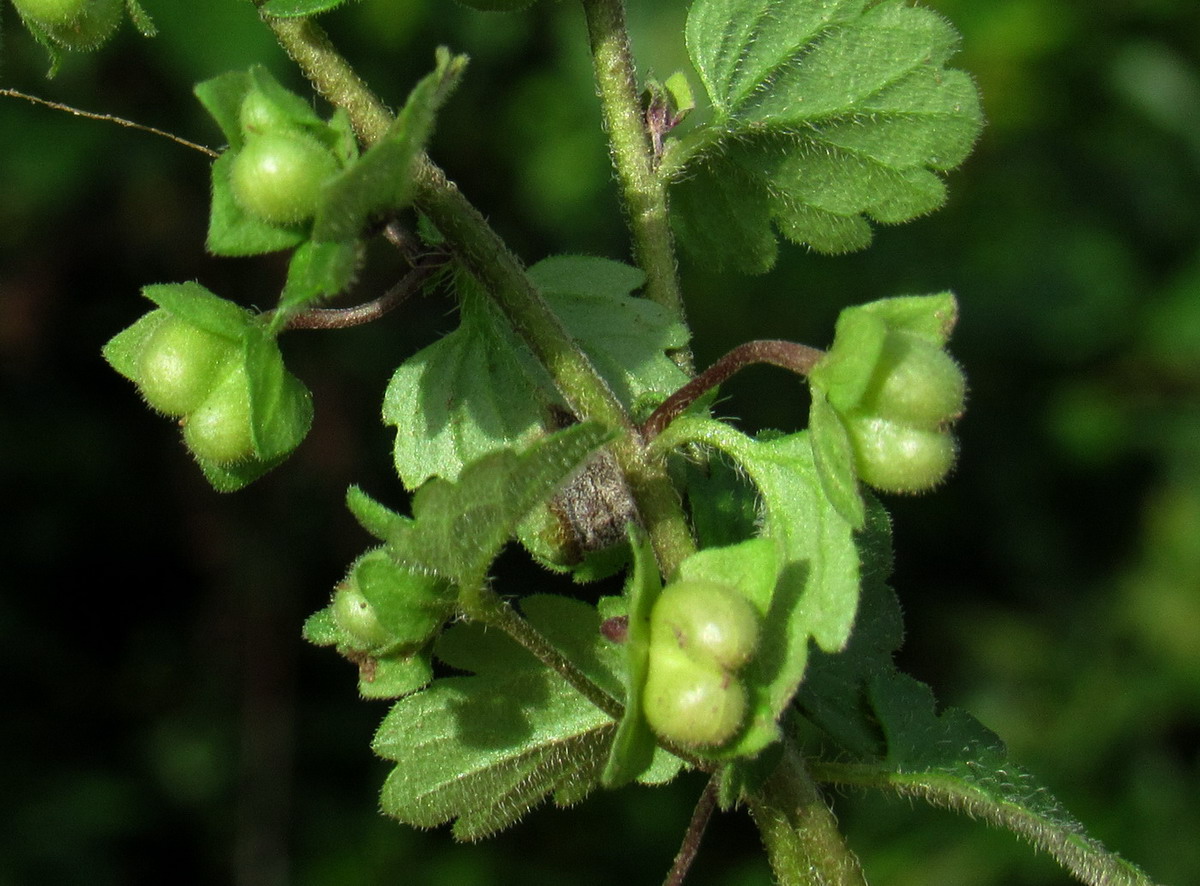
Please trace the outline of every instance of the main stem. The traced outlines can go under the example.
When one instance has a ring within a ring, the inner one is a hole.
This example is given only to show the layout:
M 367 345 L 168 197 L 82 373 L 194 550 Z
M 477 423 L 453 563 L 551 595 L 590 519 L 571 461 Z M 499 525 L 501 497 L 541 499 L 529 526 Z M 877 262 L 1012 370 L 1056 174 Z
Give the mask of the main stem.
M 685 323 L 685 311 L 679 283 L 664 180 L 658 175 L 637 86 L 636 73 L 631 54 L 623 0 L 583 0 L 598 91 L 622 198 L 633 240 L 634 257 L 647 276 L 645 295 L 668 309 L 679 322 Z M 676 355 L 684 368 L 690 370 L 690 353 Z
M 803 759 L 788 742 L 778 767 L 759 789 L 745 798 L 768 852 L 772 868 L 781 886 L 866 886 L 866 881 L 858 861 L 846 844 L 833 815 L 808 772 Z
M 592 419 L 625 432 L 610 446 L 631 488 L 663 572 L 669 575 L 695 547 L 678 497 L 661 460 L 646 456 L 628 413 L 530 281 L 521 264 L 478 211 L 425 155 L 420 155 L 414 167 L 415 202 L 447 240 L 456 259 L 481 282 L 514 329 L 550 373 L 561 393 L 580 419 Z M 333 46 L 324 32 L 309 19 L 281 19 L 263 16 L 281 44 L 320 93 L 336 106 L 346 110 L 359 137 L 368 145 L 384 136 L 393 116 Z

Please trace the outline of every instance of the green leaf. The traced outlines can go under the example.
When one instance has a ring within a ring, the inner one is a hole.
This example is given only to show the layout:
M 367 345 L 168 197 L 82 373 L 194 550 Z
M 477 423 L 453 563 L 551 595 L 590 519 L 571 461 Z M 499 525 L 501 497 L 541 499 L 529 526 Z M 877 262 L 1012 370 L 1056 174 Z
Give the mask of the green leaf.
M 757 497 L 752 486 L 742 473 L 724 457 L 716 454 L 700 468 L 689 463 L 686 484 L 688 505 L 694 530 L 701 547 L 716 547 L 730 545 L 753 537 L 758 530 Z
M 613 436 L 596 423 L 581 423 L 542 438 L 519 454 L 508 449 L 490 454 L 469 465 L 454 483 L 436 477 L 421 487 L 412 499 L 414 522 L 393 525 L 388 541 L 389 552 L 399 562 L 440 575 L 469 590 L 481 585 L 488 567 L 505 542 L 512 537 L 518 524 L 536 505 L 550 497 L 590 454 Z
M 381 699 L 395 699 L 410 695 L 426 687 L 433 679 L 431 656 L 427 649 L 403 656 L 365 657 L 359 662 L 359 692 L 364 698 Z
M 399 476 L 406 487 L 413 490 L 435 475 L 451 481 L 457 478 L 465 465 L 488 453 L 527 445 L 543 433 L 543 416 L 540 404 L 555 396 L 547 379 L 535 379 L 530 361 L 521 362 L 526 352 L 488 300 L 473 283 L 460 276 L 460 327 L 409 358 L 397 368 L 386 390 L 383 406 L 384 423 L 395 427 L 394 462 Z
M 474 675 L 438 679 L 427 689 L 397 702 L 378 730 L 372 746 L 378 755 L 397 764 L 384 786 L 380 801 L 385 812 L 416 827 L 431 827 L 454 820 L 454 836 L 464 840 L 479 839 L 514 823 L 549 794 L 562 804 L 579 801 L 597 784 L 616 725 L 559 676 L 504 635 L 479 625 L 459 624 L 445 633 L 436 645 L 436 655 L 454 668 L 473 671 Z M 587 604 L 562 597 L 532 597 L 523 602 L 529 621 L 592 677 L 606 687 L 619 687 L 620 652 L 600 637 L 598 612 Z
M 874 498 L 868 497 L 865 528 L 857 537 L 862 560 L 862 598 L 854 632 L 843 652 L 813 652 L 805 682 L 796 698 L 796 710 L 824 731 L 836 745 L 825 762 L 810 757 L 810 768 L 816 780 L 840 786 L 871 786 L 923 799 L 1008 829 L 1050 854 L 1079 879 L 1094 886 L 1153 886 L 1143 873 L 1096 842 L 1030 774 L 1012 761 L 1001 741 L 967 712 L 957 708 L 938 712 L 930 688 L 895 669 L 893 654 L 903 640 L 900 606 L 886 580 L 891 570 L 891 540 L 887 514 Z
M 835 253 L 864 248 L 872 238 L 868 218 L 881 223 L 901 223 L 937 208 L 946 198 L 940 174 L 959 165 L 969 152 L 983 124 L 978 95 L 968 74 L 944 67 L 957 48 L 957 34 L 937 13 L 896 0 L 695 0 L 687 22 L 687 46 L 713 107 L 713 120 L 669 148 L 664 161 L 677 185 L 674 203 L 681 240 L 702 258 L 749 272 L 762 272 L 773 266 L 776 247 L 771 221 L 785 238 L 822 252 Z
M 279 18 L 291 18 L 311 16 L 334 9 L 344 4 L 347 0 L 268 0 L 260 9 L 263 14 Z
M 687 376 L 664 352 L 687 346 L 688 330 L 662 306 L 643 298 L 633 298 L 630 294 L 644 283 L 644 273 L 621 262 L 591 256 L 561 255 L 545 259 L 528 269 L 529 277 L 542 292 L 550 306 L 624 404 L 631 407 L 638 398 L 653 393 L 668 395 L 687 382 Z
M 875 676 L 870 685 L 870 697 L 887 737 L 886 773 L 880 776 L 883 785 L 907 796 L 915 796 L 1012 831 L 1051 856 L 1078 879 L 1093 886 L 1153 886 L 1152 880 L 1141 870 L 1087 835 L 1084 829 L 1032 775 L 1011 761 L 1002 742 L 968 713 L 954 708 L 938 715 L 932 693 L 926 685 L 896 671 Z
M 410 358 L 397 369 L 384 396 L 384 421 L 397 429 L 394 456 L 397 472 L 410 490 L 434 475 L 453 480 L 467 463 L 491 451 L 524 445 L 541 434 L 548 423 L 551 403 L 565 411 L 549 377 L 470 278 L 458 279 L 461 313 L 459 328 Z M 595 257 L 562 256 L 546 259 L 528 270 L 551 307 L 611 387 L 627 405 L 649 392 L 668 395 L 688 379 L 664 352 L 687 344 L 687 331 L 657 304 L 629 295 L 644 281 L 641 272 L 621 263 Z
M 370 147 L 366 153 L 327 184 L 312 229 L 312 239 L 322 242 L 350 241 L 359 237 L 369 218 L 391 213 L 410 204 L 413 190 L 412 166 L 432 132 L 436 112 L 454 89 L 466 66 L 467 56 L 453 56 L 443 48 L 438 48 L 436 70 L 420 81 L 412 91 L 404 107 L 381 138 Z
M 759 492 L 762 515 L 761 535 L 777 545 L 778 577 L 765 618 L 759 651 L 739 677 L 755 692 L 751 719 L 739 740 L 723 751 L 733 756 L 753 753 L 778 738 L 777 723 L 804 679 L 810 636 L 824 651 L 839 651 L 848 641 L 859 601 L 859 558 L 851 526 L 826 498 L 815 468 L 809 434 L 803 433 L 754 440 L 722 422 L 683 415 L 658 438 L 661 445 L 673 447 L 691 442 L 717 449 L 739 464 Z
M 903 626 L 899 602 L 886 580 L 891 570 L 892 554 L 889 516 L 877 500 L 869 497 L 866 501 L 864 528 L 856 537 L 861 559 L 862 589 L 853 633 L 844 649 L 835 653 L 813 650 L 804 682 L 795 700 L 796 708 L 831 738 L 841 750 L 857 759 L 872 759 L 884 756 L 884 738 L 867 696 L 867 685 L 875 675 L 893 670 L 892 656 L 903 640 Z

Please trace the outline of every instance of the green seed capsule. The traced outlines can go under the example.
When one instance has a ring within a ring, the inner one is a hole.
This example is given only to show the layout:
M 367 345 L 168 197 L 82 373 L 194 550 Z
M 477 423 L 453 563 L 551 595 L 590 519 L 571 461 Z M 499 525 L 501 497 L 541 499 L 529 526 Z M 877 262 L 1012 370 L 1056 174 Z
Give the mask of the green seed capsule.
M 333 595 L 333 614 L 336 625 L 351 638 L 355 647 L 365 651 L 376 649 L 389 643 L 392 638 L 386 629 L 382 626 L 374 609 L 361 592 L 351 580 L 340 584 Z
M 956 453 L 954 440 L 950 432 L 912 427 L 876 416 L 850 415 L 844 418 L 853 451 L 859 478 L 866 484 L 886 492 L 913 493 L 928 490 L 945 478 L 953 465 Z
M 240 107 L 239 116 L 240 127 L 247 138 L 273 133 L 284 133 L 298 130 L 280 109 L 258 90 L 252 90 L 245 95 Z
M 337 161 L 331 152 L 313 138 L 297 132 L 280 133 L 272 132 L 250 137 L 234 159 L 230 171 L 230 184 L 234 198 L 245 212 L 273 225 L 296 225 L 311 219 L 316 212 L 324 183 L 338 171 Z
M 216 464 L 231 464 L 248 459 L 254 455 L 251 422 L 249 380 L 244 366 L 237 365 L 223 378 L 199 407 L 185 417 L 184 424 L 184 440 L 188 447 L 197 457 Z
M 233 341 L 194 326 L 173 315 L 163 314 L 161 322 L 143 344 L 138 363 L 138 387 L 148 404 L 161 413 L 175 417 L 183 416 L 196 410 L 212 391 L 221 378 L 224 370 L 237 349 Z
M 753 606 L 733 588 L 713 582 L 698 580 L 684 580 L 670 584 L 662 591 L 651 613 L 651 645 L 673 642 L 686 654 L 696 659 L 707 660 L 726 670 L 734 671 L 740 668 L 751 658 L 758 644 L 759 618 Z
M 652 643 L 646 682 L 643 691 L 643 711 L 650 726 L 659 736 L 687 747 L 713 747 L 729 741 L 738 733 L 746 716 L 747 700 L 744 688 L 735 676 L 715 665 L 699 663 L 671 643 L 656 645 Z
M 946 352 L 931 342 L 914 335 L 892 331 L 885 340 L 884 347 L 868 388 L 857 408 L 860 413 L 876 415 L 908 426 L 934 430 L 957 418 L 962 413 L 965 397 L 965 379 L 962 370 Z

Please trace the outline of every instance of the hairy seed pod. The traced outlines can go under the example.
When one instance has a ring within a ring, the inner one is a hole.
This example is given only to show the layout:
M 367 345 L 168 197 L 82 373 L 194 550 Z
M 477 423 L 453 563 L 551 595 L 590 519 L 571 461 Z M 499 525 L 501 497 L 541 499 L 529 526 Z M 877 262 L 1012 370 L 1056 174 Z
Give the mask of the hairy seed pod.
M 710 661 L 726 670 L 735 671 L 745 665 L 757 649 L 759 633 L 759 617 L 752 605 L 736 589 L 714 582 L 699 580 L 681 580 L 673 583 L 664 588 L 653 608 L 650 619 L 652 647 L 673 643 L 688 656 L 698 660 Z
M 222 379 L 199 407 L 184 418 L 184 440 L 190 450 L 199 458 L 217 464 L 231 464 L 248 459 L 254 455 L 251 421 L 249 380 L 244 366 L 237 365 Z
M 715 665 L 700 663 L 669 642 L 661 646 L 652 645 L 646 682 L 643 691 L 643 711 L 650 726 L 658 735 L 686 747 L 713 747 L 727 742 L 738 733 L 746 716 L 747 700 L 744 688 L 735 676 Z
M 234 198 L 245 212 L 273 225 L 296 225 L 311 219 L 317 210 L 323 184 L 337 172 L 337 161 L 331 152 L 314 138 L 299 132 L 273 132 L 250 137 L 234 158 L 230 170 L 230 185 Z
M 892 332 L 887 335 L 881 356 L 857 411 L 882 417 L 908 426 L 932 430 L 937 429 L 958 418 L 964 408 L 965 392 L 965 377 L 960 367 L 943 349 L 927 340 L 908 333 Z
M 235 341 L 199 328 L 173 315 L 163 314 L 159 324 L 143 343 L 138 362 L 138 386 L 147 403 L 158 412 L 175 417 L 183 416 L 197 409 L 221 379 L 224 370 L 237 351 Z
M 886 492 L 913 493 L 928 490 L 944 479 L 952 467 L 956 456 L 954 437 L 947 431 L 923 429 L 902 424 L 878 416 L 850 414 L 844 419 L 853 452 L 859 478 L 866 484 Z

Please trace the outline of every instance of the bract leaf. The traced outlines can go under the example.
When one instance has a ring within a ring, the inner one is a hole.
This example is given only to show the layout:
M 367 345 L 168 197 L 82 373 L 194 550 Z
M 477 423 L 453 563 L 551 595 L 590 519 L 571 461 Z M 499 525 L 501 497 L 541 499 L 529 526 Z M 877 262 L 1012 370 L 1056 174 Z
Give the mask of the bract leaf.
M 390 537 L 394 526 L 398 524 L 411 522 L 410 518 L 405 517 L 393 511 L 370 496 L 355 484 L 347 489 L 346 505 L 360 525 L 377 539 L 383 541 Z
M 898 332 L 914 335 L 940 347 L 945 345 L 957 320 L 957 302 L 953 293 L 946 292 L 931 295 L 891 297 L 841 310 L 836 324 L 834 341 L 826 355 L 813 368 L 809 375 L 809 382 L 814 391 L 823 393 L 832 407 L 842 412 L 852 409 L 860 403 L 872 379 L 889 333 Z
M 461 308 L 460 327 L 410 358 L 396 370 L 385 394 L 383 420 L 397 429 L 394 457 L 398 475 L 410 490 L 434 475 L 453 480 L 467 463 L 488 452 L 525 445 L 542 433 L 548 422 L 548 404 L 562 404 L 548 376 L 469 277 L 458 280 Z M 528 272 L 556 314 L 615 392 L 627 403 L 652 391 L 666 396 L 688 380 L 667 355 L 666 350 L 686 345 L 686 331 L 657 304 L 629 295 L 644 281 L 641 272 L 621 263 L 595 257 L 559 256 L 537 263 Z
M 369 217 L 390 213 L 410 203 L 413 187 L 412 166 L 432 132 L 436 112 L 454 89 L 466 66 L 467 56 L 453 56 L 443 48 L 438 48 L 436 69 L 419 82 L 385 134 L 357 160 L 325 185 L 322 201 L 313 224 L 312 239 L 321 242 L 351 241 L 359 237 Z
M 297 447 L 307 434 L 312 422 L 312 407 L 311 396 L 306 387 L 285 368 L 276 340 L 264 330 L 253 326 L 245 340 L 244 356 L 250 391 L 252 440 L 258 457 L 265 461 L 271 461 L 287 454 Z
M 648 667 L 650 635 L 650 613 L 661 589 L 658 568 L 649 539 L 637 530 L 631 530 L 631 548 L 633 556 L 633 568 L 625 587 L 625 598 L 628 627 L 623 649 L 625 657 L 625 710 L 602 774 L 602 783 L 609 788 L 619 787 L 639 777 L 650 767 L 657 743 L 642 711 L 642 695 Z
M 591 452 L 612 438 L 610 433 L 596 423 L 581 423 L 542 438 L 520 454 L 507 450 L 492 453 L 470 464 L 453 484 L 438 477 L 423 485 L 412 498 L 413 522 L 393 525 L 388 541 L 389 552 L 399 562 L 440 575 L 466 588 L 479 587 L 488 567 L 505 542 L 512 537 L 518 524 L 536 505 L 550 497 Z
M 434 679 L 430 652 L 426 649 L 402 656 L 366 657 L 359 662 L 359 692 L 364 698 L 385 699 L 401 698 L 421 690 Z
M 823 489 L 831 504 L 854 530 L 862 529 L 865 519 L 863 500 L 858 485 L 852 449 L 846 429 L 837 413 L 829 403 L 823 391 L 813 388 L 812 393 L 809 420 L 809 428 L 813 450 L 814 464 Z
M 596 786 L 615 728 L 614 722 L 560 677 L 499 632 L 461 623 L 442 634 L 435 653 L 452 666 L 475 671 L 473 676 L 438 678 L 429 688 L 398 702 L 379 727 L 372 746 L 379 756 L 398 763 L 384 785 L 380 804 L 387 813 L 417 827 L 430 827 L 454 820 L 454 835 L 463 840 L 478 839 L 510 825 L 549 794 L 561 803 L 578 801 Z M 602 686 L 619 688 L 620 652 L 602 640 L 597 610 L 584 603 L 561 597 L 531 597 L 522 604 L 531 623 Z
M 936 13 L 895 0 L 695 0 L 687 24 L 687 46 L 713 107 L 713 120 L 668 149 L 664 163 L 677 184 L 675 206 L 681 240 L 702 258 L 749 272 L 763 272 L 773 265 L 776 246 L 771 221 L 786 239 L 829 254 L 864 248 L 872 237 L 868 218 L 884 224 L 906 221 L 939 207 L 946 191 L 938 174 L 962 163 L 983 125 L 978 96 L 970 76 L 944 66 L 957 47 L 957 33 Z

